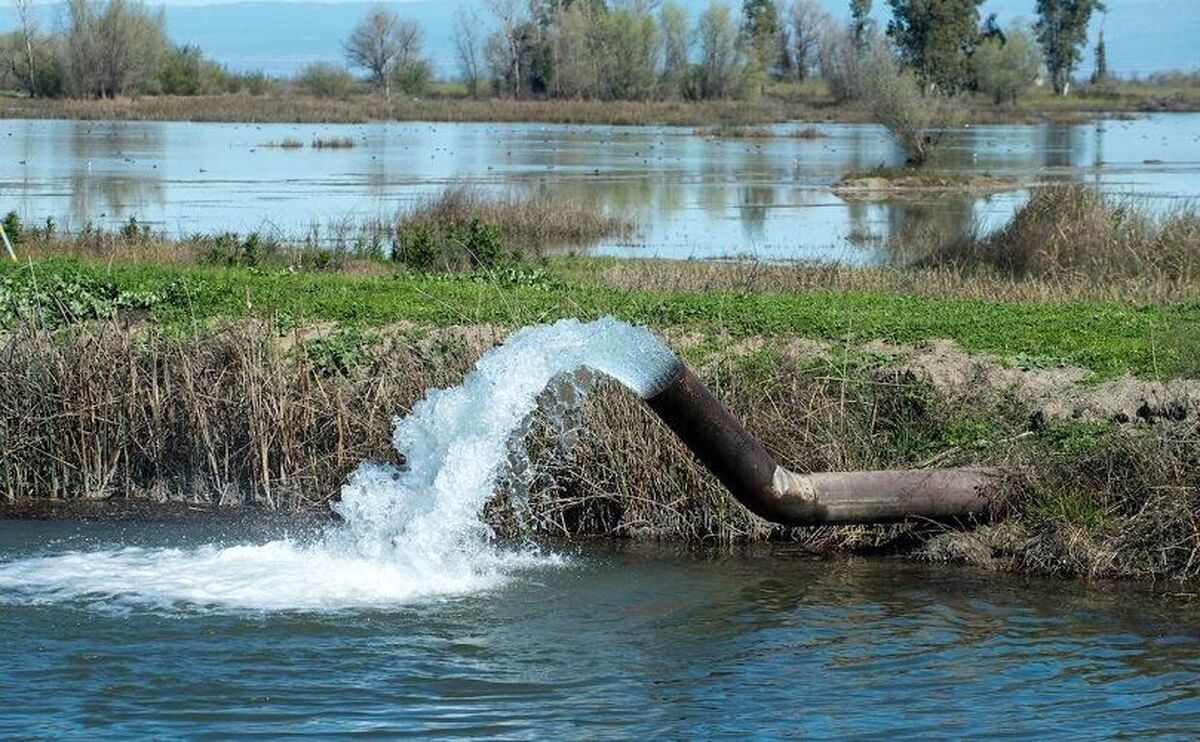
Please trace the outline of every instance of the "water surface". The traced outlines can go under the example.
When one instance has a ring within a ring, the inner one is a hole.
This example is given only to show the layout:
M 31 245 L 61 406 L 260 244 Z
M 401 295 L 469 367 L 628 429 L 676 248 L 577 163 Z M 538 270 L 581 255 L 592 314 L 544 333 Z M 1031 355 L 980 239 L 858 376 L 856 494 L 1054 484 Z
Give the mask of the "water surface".
M 151 607 L 100 594 L 65 600 L 0 594 L 6 646 L 0 657 L 0 734 L 104 737 L 257 734 L 471 734 L 512 737 L 708 736 L 739 733 L 884 736 L 1193 734 L 1200 725 L 1200 621 L 1192 609 L 1137 587 L 1027 579 L 878 560 L 812 561 L 795 554 L 685 554 L 657 548 L 587 548 L 559 545 L 562 563 L 532 568 L 499 588 L 363 608 L 278 611 L 191 604 Z M 117 546 L 188 548 L 204 542 L 264 541 L 262 529 L 214 524 L 112 524 L 0 521 L 0 560 Z
M 276 232 L 293 237 L 316 225 L 327 238 L 331 226 L 385 217 L 454 183 L 468 182 L 493 191 L 569 193 L 633 218 L 639 227 L 635 237 L 606 240 L 594 248 L 604 254 L 696 258 L 751 256 L 767 259 L 817 259 L 864 263 L 887 258 L 880 245 L 896 230 L 937 229 L 941 234 L 1002 225 L 1025 197 L 1021 190 L 980 198 L 933 196 L 914 201 L 877 204 L 846 203 L 829 189 L 846 173 L 903 161 L 883 129 L 875 125 L 821 124 L 825 138 L 748 140 L 700 138 L 687 128 L 453 123 L 389 123 L 339 126 L 17 120 L 0 121 L 0 209 L 16 209 L 31 222 L 50 216 L 74 230 L 88 223 L 114 227 L 134 216 L 174 235 L 227 230 Z M 1200 114 L 1165 114 L 1128 121 L 1104 121 L 1080 125 L 1016 125 L 971 127 L 949 133 L 945 167 L 1034 181 L 1072 180 L 1097 184 L 1109 193 L 1146 197 L 1163 208 L 1200 195 Z M 293 137 L 307 144 L 317 137 L 351 137 L 359 146 L 344 150 L 286 149 L 263 145 Z M 799 127 L 790 124 L 775 127 L 782 134 Z

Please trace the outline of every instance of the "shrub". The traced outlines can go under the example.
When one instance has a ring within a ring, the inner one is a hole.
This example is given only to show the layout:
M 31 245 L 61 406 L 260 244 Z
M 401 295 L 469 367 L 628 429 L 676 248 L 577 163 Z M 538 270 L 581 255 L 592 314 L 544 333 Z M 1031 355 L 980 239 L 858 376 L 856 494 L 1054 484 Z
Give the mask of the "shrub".
M 206 239 L 207 249 L 201 253 L 201 262 L 232 267 L 256 267 L 280 256 L 283 251 L 282 245 L 274 238 L 265 238 L 256 232 L 248 235 L 243 239 L 236 233 L 228 232 Z
M 923 93 L 919 81 L 911 71 L 902 67 L 895 57 L 887 53 L 868 54 L 860 81 L 862 97 L 869 109 L 874 120 L 886 127 L 905 152 L 908 164 L 918 167 L 926 163 L 931 156 L 940 138 L 934 130 L 934 126 L 951 124 L 958 114 L 949 99 L 934 92 Z
M 1183 281 L 1200 280 L 1200 214 L 1190 208 L 1155 217 L 1131 202 L 1113 202 L 1095 189 L 1073 184 L 1039 187 L 1007 227 L 989 236 L 956 241 L 932 254 L 922 263 L 990 267 L 1012 275 L 1060 276 L 1074 274 L 1100 280 L 1129 279 Z
M 1005 102 L 1015 103 L 1020 95 L 1033 85 L 1038 75 L 1042 61 L 1040 53 L 1030 36 L 1019 26 L 1012 26 L 1003 36 L 985 39 L 972 57 L 975 80 L 979 92 L 992 97 L 997 104 Z
M 232 78 L 223 66 L 215 62 L 205 59 L 201 50 L 193 45 L 174 46 L 165 52 L 158 73 L 158 89 L 163 94 L 187 96 L 232 91 Z
M 398 92 L 409 95 L 418 96 L 426 93 L 432 78 L 432 69 L 428 62 L 422 59 L 416 59 L 398 65 L 392 74 L 392 85 Z
M 393 243 L 393 259 L 417 270 L 425 271 L 435 269 L 444 257 L 442 246 L 432 226 L 424 224 L 401 225 L 397 230 Z
M 305 92 L 318 98 L 347 99 L 353 91 L 355 83 L 351 74 L 343 68 L 327 63 L 313 63 L 303 69 L 297 79 L 297 83 Z
M 21 243 L 23 238 L 23 227 L 18 213 L 14 210 L 7 213 L 0 222 L 3 227 L 5 233 L 8 237 L 10 242 L 15 245 Z

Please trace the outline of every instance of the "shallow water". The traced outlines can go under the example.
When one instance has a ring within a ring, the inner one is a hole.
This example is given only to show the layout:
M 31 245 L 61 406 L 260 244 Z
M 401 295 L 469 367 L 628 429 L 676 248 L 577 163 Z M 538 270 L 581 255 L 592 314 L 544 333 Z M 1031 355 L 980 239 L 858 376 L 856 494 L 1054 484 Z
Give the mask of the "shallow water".
M 6 647 L 0 656 L 0 735 L 168 736 L 295 733 L 325 736 L 355 732 L 543 737 L 709 736 L 722 734 L 897 735 L 1060 734 L 1074 736 L 1163 733 L 1189 737 L 1200 725 L 1200 621 L 1194 610 L 1136 587 L 1033 580 L 877 560 L 812 561 L 793 555 L 682 554 L 659 548 L 587 548 L 563 545 L 558 562 L 521 570 L 503 586 L 368 606 L 294 610 L 208 607 L 185 601 L 156 606 L 96 595 L 64 600 L 0 593 Z M 191 549 L 205 543 L 261 542 L 281 535 L 248 525 L 2 521 L 0 525 L 0 562 L 65 551 L 137 547 Z
M 331 225 L 384 217 L 455 182 L 467 181 L 495 191 L 551 191 L 576 195 L 636 219 L 637 236 L 604 241 L 593 249 L 604 254 L 705 258 L 750 255 L 766 259 L 823 259 L 858 263 L 888 259 L 880 244 L 897 229 L 936 229 L 944 233 L 1002 225 L 1025 198 L 1021 190 L 982 198 L 931 197 L 915 203 L 847 204 L 829 190 L 846 172 L 902 160 L 882 129 L 874 125 L 822 124 L 823 139 L 718 140 L 695 136 L 689 128 L 658 127 L 398 123 L 338 126 L 0 120 L 0 205 L 38 223 L 48 216 L 74 229 L 89 222 L 116 227 L 133 215 L 171 233 L 260 230 L 294 236 L 316 224 L 328 238 Z M 1163 208 L 1200 195 L 1200 114 L 1163 114 L 1130 121 L 1108 121 L 1074 126 L 1034 125 L 979 126 L 951 132 L 946 154 L 949 167 L 1040 181 L 1068 179 L 1098 184 L 1109 192 L 1146 197 Z M 306 143 L 317 137 L 352 137 L 359 146 L 344 150 L 286 149 L 262 146 L 291 137 Z

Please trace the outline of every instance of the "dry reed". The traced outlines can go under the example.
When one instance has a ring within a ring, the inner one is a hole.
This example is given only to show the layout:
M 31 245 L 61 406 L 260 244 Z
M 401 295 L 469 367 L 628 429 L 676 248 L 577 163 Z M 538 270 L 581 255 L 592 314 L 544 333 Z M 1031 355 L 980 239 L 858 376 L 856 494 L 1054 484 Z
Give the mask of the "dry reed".
M 494 196 L 465 185 L 457 185 L 423 200 L 398 215 L 397 220 L 399 229 L 427 227 L 439 231 L 450 227 L 463 229 L 476 220 L 500 231 L 507 246 L 513 249 L 534 249 L 556 246 L 584 246 L 605 237 L 630 235 L 634 228 L 633 223 L 619 215 L 608 214 L 593 202 L 547 193 Z
M 1162 215 L 1151 214 L 1146 207 L 1131 200 L 1112 199 L 1087 186 L 1072 184 L 1039 187 L 1009 225 L 992 235 L 954 240 L 918 261 L 922 265 L 993 269 L 1018 278 L 1033 276 L 1075 283 L 1082 278 L 1099 283 L 1129 280 L 1177 285 L 1200 285 L 1200 213 L 1185 207 Z
M 561 430 L 539 415 L 526 442 L 532 461 L 527 477 L 501 484 L 487 514 L 499 532 L 651 538 L 728 543 L 781 537 L 818 549 L 914 549 L 934 558 L 966 558 L 1000 568 L 1102 576 L 1192 577 L 1200 570 L 1200 435 L 1193 420 L 1121 427 L 1097 436 L 1048 435 L 1030 429 L 1028 417 L 997 391 L 968 384 L 957 390 L 936 389 L 910 373 L 760 353 L 744 348 L 714 355 L 696 368 L 778 459 L 801 471 L 997 462 L 1012 471 L 1002 500 L 1010 528 L 966 532 L 920 523 L 883 527 L 777 529 L 750 515 L 732 499 L 636 397 L 611 383 L 600 384 L 582 408 L 575 446 L 564 446 Z M 396 329 L 365 343 L 362 336 L 297 331 L 280 338 L 267 325 L 241 324 L 191 337 L 167 337 L 147 329 L 108 323 L 53 333 L 22 325 L 0 341 L 0 439 L 7 441 L 0 476 L 4 497 L 11 500 L 142 497 L 294 509 L 319 508 L 336 494 L 346 474 L 364 459 L 397 459 L 388 442 L 392 416 L 406 412 L 428 387 L 456 384 L 478 353 L 502 339 L 502 331 L 487 327 L 452 328 L 430 332 Z M 980 542 L 974 552 L 961 547 L 963 538 Z

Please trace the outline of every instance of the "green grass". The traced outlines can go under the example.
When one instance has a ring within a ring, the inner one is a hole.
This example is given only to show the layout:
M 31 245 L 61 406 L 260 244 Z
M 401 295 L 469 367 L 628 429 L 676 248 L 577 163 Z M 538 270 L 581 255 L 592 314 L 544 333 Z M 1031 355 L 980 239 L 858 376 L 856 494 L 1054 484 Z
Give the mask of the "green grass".
M 164 324 L 204 323 L 226 317 L 263 316 L 291 325 L 324 320 L 361 328 L 405 321 L 434 325 L 487 323 L 514 326 L 573 316 L 591 318 L 606 314 L 653 327 L 681 327 L 736 337 L 797 335 L 836 342 L 859 343 L 880 339 L 903 344 L 947 337 L 969 350 L 1007 357 L 1053 358 L 1091 369 L 1100 379 L 1127 373 L 1150 378 L 1194 373 L 1195 355 L 1181 349 L 1179 328 L 1195 328 L 1200 321 L 1200 301 L 1140 308 L 1114 303 L 1084 302 L 1059 304 L 1011 303 L 927 297 L 865 291 L 784 293 L 720 291 L 626 291 L 580 282 L 565 282 L 542 270 L 520 269 L 484 274 L 362 276 L 200 266 L 110 266 L 66 258 L 0 267 L 0 286 L 54 309 L 60 300 L 32 288 L 81 282 L 103 286 L 116 299 L 103 306 L 136 308 Z M 0 321 L 11 321 L 12 303 L 0 290 Z

